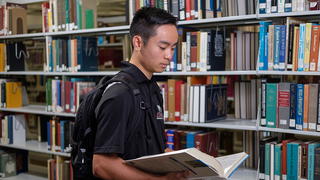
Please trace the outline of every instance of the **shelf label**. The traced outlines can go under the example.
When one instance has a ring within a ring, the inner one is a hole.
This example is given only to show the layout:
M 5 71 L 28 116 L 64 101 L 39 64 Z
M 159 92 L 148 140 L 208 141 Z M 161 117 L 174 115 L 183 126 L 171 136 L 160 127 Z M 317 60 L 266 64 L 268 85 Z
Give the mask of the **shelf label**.
M 280 120 L 280 124 L 283 125 L 287 125 L 287 120 Z
M 284 174 L 283 176 L 282 174 L 282 180 L 286 180 L 287 178 L 288 177 Z
M 286 3 L 285 6 L 285 8 L 292 8 L 292 4 L 290 3 Z
M 302 130 L 302 125 L 298 125 L 297 123 L 296 128 L 298 130 Z
M 309 123 L 309 130 L 316 130 L 316 123 Z
M 308 123 L 305 123 L 304 121 L 303 125 L 303 129 L 307 129 L 308 127 Z
M 260 9 L 262 9 L 266 8 L 266 3 L 260 3 L 259 6 Z
M 289 126 L 290 127 L 295 127 L 295 119 L 290 119 Z

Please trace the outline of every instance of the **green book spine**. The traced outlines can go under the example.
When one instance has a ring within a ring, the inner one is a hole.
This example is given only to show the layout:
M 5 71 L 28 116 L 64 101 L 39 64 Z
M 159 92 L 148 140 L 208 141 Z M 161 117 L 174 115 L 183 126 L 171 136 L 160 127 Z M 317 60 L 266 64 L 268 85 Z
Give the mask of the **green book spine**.
M 274 167 L 275 180 L 280 180 L 281 178 L 281 162 L 282 164 L 281 160 L 282 144 L 276 144 L 274 150 L 275 150 L 275 154 Z
M 276 83 L 267 83 L 266 88 L 266 117 L 267 127 L 274 128 L 278 127 L 277 126 L 277 94 L 278 84 Z
M 77 23 L 78 29 L 82 29 L 82 0 L 78 0 L 76 1 L 77 7 L 77 14 L 76 12 L 77 17 L 77 21 L 78 25 Z
M 271 147 L 270 143 L 266 143 L 268 144 L 265 144 L 265 179 L 269 180 L 268 179 L 270 178 L 270 145 Z

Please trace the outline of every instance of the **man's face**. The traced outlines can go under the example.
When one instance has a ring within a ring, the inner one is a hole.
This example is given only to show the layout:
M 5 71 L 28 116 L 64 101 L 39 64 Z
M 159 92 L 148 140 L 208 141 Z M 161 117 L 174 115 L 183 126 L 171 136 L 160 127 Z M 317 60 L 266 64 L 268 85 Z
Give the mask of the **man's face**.
M 141 63 L 145 69 L 146 70 L 151 73 L 158 72 L 163 72 L 170 63 L 172 59 L 174 52 L 174 50 L 177 44 L 178 39 L 178 35 L 176 27 L 173 25 L 162 25 L 157 28 L 156 29 L 156 34 L 153 36 L 151 36 L 146 44 L 142 45 L 141 50 Z

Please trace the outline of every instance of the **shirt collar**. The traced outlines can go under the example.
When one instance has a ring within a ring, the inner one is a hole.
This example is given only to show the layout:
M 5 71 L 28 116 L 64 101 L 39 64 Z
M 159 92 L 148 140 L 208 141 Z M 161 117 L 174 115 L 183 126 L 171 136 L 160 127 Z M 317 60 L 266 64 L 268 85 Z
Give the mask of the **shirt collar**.
M 121 61 L 122 65 L 124 65 L 124 67 L 122 71 L 129 73 L 136 81 L 138 83 L 144 83 L 148 82 L 153 81 L 154 78 L 152 76 L 151 80 L 148 79 L 138 67 L 133 64 L 130 63 L 126 61 Z

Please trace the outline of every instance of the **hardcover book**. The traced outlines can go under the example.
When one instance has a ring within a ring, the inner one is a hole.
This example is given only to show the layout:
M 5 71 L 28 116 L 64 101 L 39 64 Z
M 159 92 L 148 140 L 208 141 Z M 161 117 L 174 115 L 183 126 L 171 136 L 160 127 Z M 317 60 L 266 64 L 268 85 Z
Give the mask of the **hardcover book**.
M 146 156 L 139 158 L 125 161 L 126 164 L 131 165 L 137 168 L 147 172 L 158 174 L 164 174 L 172 172 L 186 171 L 190 172 L 189 178 L 210 177 L 214 177 L 229 178 L 232 174 L 241 164 L 248 156 L 245 152 L 219 157 L 216 158 L 207 154 L 202 152 L 195 148 L 189 148 L 185 149 L 156 155 Z

